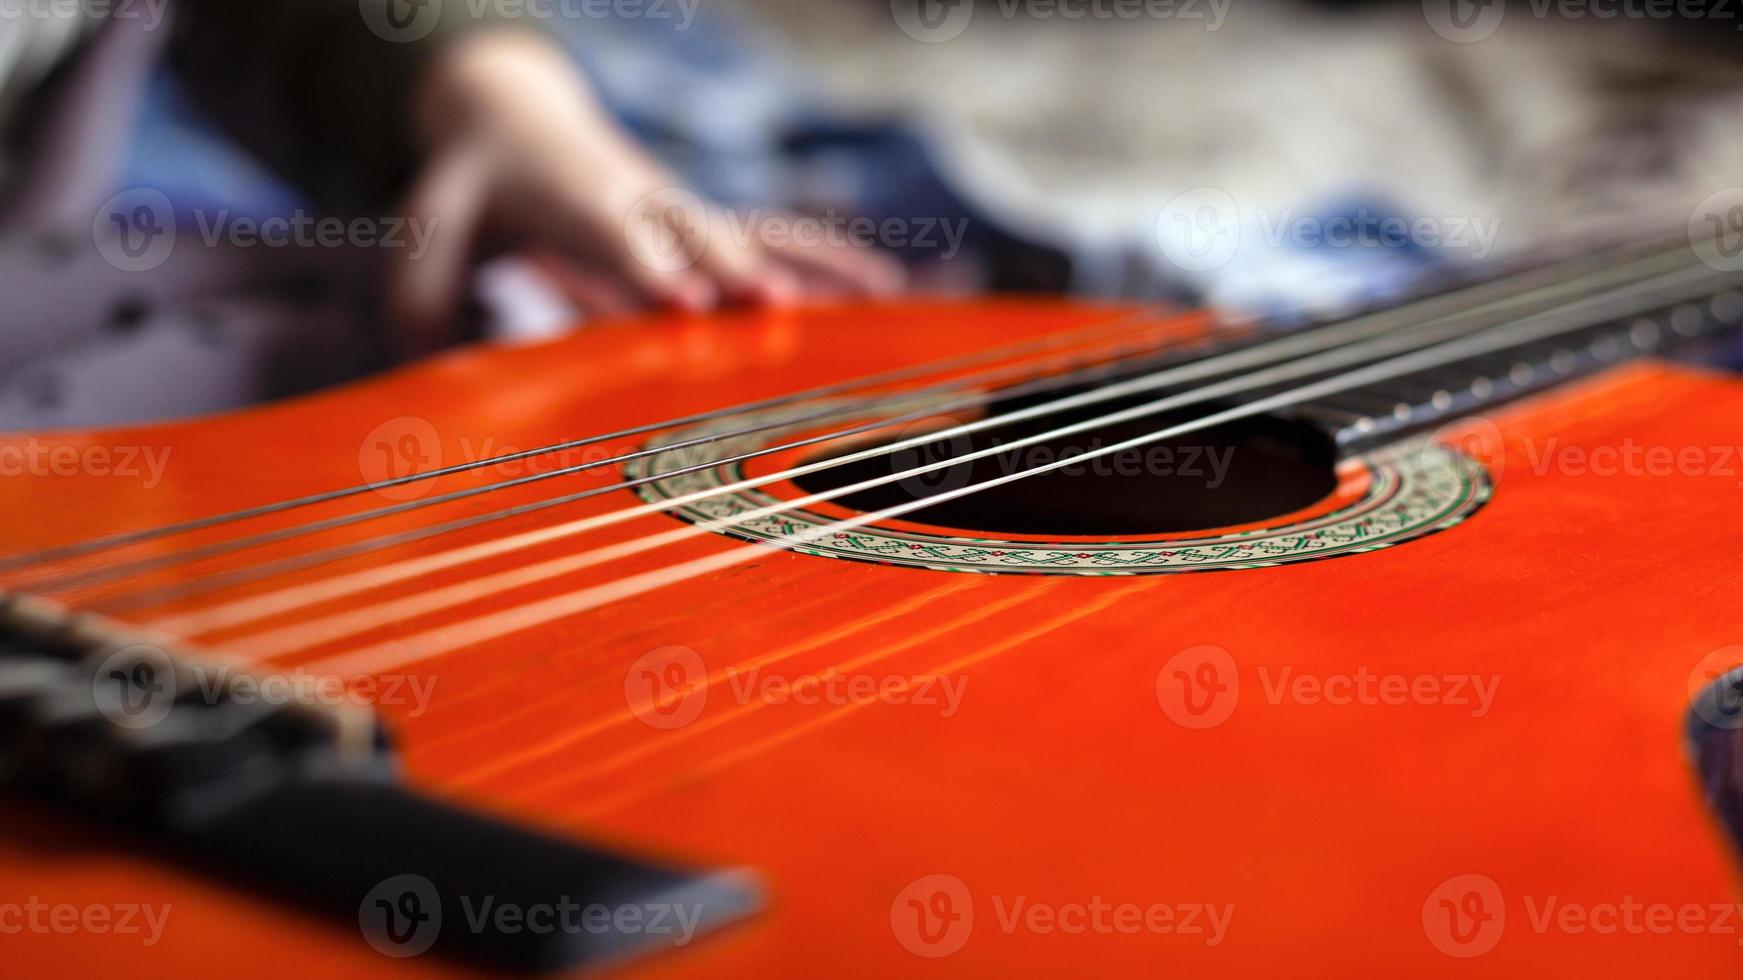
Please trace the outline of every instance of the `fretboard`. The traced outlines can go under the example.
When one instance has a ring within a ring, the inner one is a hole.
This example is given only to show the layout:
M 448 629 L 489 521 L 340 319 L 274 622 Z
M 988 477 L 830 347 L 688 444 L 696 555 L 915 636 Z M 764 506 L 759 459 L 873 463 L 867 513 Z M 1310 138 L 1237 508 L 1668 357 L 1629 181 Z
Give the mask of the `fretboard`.
M 1638 315 L 1603 321 L 1570 331 L 1550 341 L 1529 343 L 1323 398 L 1289 410 L 1285 413 L 1320 425 L 1333 432 L 1341 451 L 1349 455 L 1594 374 L 1624 362 L 1650 356 L 1694 356 L 1737 334 L 1743 323 L 1743 293 L 1728 288 L 1698 301 L 1682 302 Z

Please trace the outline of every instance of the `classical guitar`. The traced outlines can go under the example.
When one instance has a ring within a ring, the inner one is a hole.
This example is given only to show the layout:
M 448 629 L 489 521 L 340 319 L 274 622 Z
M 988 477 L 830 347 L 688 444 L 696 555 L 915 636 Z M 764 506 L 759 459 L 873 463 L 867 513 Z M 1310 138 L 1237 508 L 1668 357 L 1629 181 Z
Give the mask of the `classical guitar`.
M 925 301 L 604 325 L 537 346 L 467 350 L 352 387 L 221 417 L 124 429 L 0 435 L 0 815 L 0 943 L 13 976 L 452 976 L 515 970 L 621 970 L 647 976 L 1181 975 L 1727 976 L 1743 967 L 1743 916 L 1732 832 L 1743 813 L 1736 749 L 1743 650 L 1743 382 L 1717 365 L 1743 329 L 1743 263 L 1711 241 L 1601 248 L 1438 285 L 1397 304 L 1284 329 L 1207 314 L 1045 300 Z

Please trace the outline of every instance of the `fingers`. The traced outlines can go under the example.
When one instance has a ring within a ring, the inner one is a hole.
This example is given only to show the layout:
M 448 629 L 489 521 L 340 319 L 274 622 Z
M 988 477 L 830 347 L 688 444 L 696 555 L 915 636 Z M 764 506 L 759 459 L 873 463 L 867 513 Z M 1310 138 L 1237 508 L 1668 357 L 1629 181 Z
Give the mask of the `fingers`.
M 771 245 L 770 251 L 778 260 L 788 264 L 805 283 L 806 295 L 841 295 L 861 297 L 887 297 L 899 294 L 907 285 L 906 269 L 887 252 L 868 245 L 826 242 L 803 243 L 789 240 Z
M 804 240 L 802 236 L 770 234 L 760 225 L 737 221 L 734 214 L 715 209 L 693 192 L 673 185 L 642 193 L 615 213 L 597 206 L 596 190 L 544 213 L 542 223 L 575 263 L 615 276 L 621 286 L 642 305 L 699 313 L 726 306 L 782 306 L 807 297 L 886 296 L 900 291 L 906 281 L 902 266 L 885 253 L 856 243 Z M 589 282 L 575 298 L 580 303 L 598 303 L 597 287 Z M 760 221 L 792 220 L 771 214 Z
M 692 272 L 703 278 L 721 304 L 783 305 L 801 298 L 882 297 L 898 294 L 907 284 L 903 266 L 886 252 L 856 241 L 793 233 L 800 220 L 779 212 L 744 220 L 712 208 L 691 191 L 669 187 L 644 196 L 633 206 L 626 228 L 626 254 L 643 268 L 663 272 Z
M 535 269 L 588 319 L 629 315 L 641 309 L 644 302 L 622 283 L 621 277 L 596 267 L 581 265 L 568 256 L 547 251 L 540 251 L 528 256 Z
M 635 276 L 664 276 L 695 285 L 699 295 L 707 293 L 707 308 L 728 305 L 777 306 L 794 301 L 800 294 L 800 282 L 789 270 L 774 262 L 753 242 L 737 240 L 730 216 L 708 205 L 700 196 L 683 188 L 669 187 L 650 192 L 631 204 L 625 221 L 623 261 Z
M 713 282 L 724 302 L 761 306 L 777 306 L 789 304 L 801 297 L 802 281 L 787 268 L 771 260 L 760 248 L 735 242 L 726 236 L 714 234 L 702 245 L 697 259 L 696 268 Z
M 531 218 L 541 226 L 541 237 L 578 267 L 597 269 L 613 279 L 615 287 L 632 297 L 636 305 L 701 313 L 718 305 L 722 292 L 709 276 L 696 268 L 706 232 L 699 234 L 692 213 L 705 213 L 665 191 L 645 194 L 618 208 L 611 207 L 593 188 L 576 188 L 574 193 L 554 196 Z

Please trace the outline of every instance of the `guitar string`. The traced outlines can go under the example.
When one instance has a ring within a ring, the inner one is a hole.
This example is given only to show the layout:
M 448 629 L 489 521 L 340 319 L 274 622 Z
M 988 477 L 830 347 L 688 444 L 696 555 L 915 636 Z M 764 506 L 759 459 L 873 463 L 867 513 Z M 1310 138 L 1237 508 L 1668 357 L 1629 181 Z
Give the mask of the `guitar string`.
M 640 434 L 690 422 L 728 416 L 770 405 L 795 402 L 833 391 L 887 382 L 901 376 L 921 376 L 955 362 L 982 363 L 991 352 L 982 351 L 910 368 L 752 403 L 534 449 L 502 455 L 429 472 L 302 497 L 163 526 L 120 533 L 0 559 L 0 572 L 79 556 L 118 547 L 346 497 L 369 490 L 378 490 L 487 466 L 517 461 L 628 435 Z M 1522 266 L 1519 271 L 1470 286 L 1452 285 L 1439 294 L 1429 294 L 1424 300 L 1459 295 L 1541 272 L 1604 263 L 1612 252 L 1651 252 L 1665 247 L 1659 238 L 1642 242 L 1595 250 L 1567 258 Z M 994 349 L 1004 357 L 1017 348 L 1051 349 L 1065 344 L 1078 330 Z M 1155 313 L 1154 309 L 1121 315 L 1113 321 L 1120 330 L 1133 319 L 1141 321 Z M 480 493 L 516 485 L 514 480 L 475 489 Z M 445 496 L 415 502 L 415 506 L 429 506 L 453 499 Z M 387 516 L 414 508 L 384 509 L 377 516 Z M 1086 331 L 1107 331 L 1107 323 L 1082 328 Z M 603 460 L 589 465 L 595 468 L 617 460 Z M 538 475 L 543 479 L 568 473 L 557 472 Z M 39 588 L 38 581 L 14 588 Z M 738 433 L 722 432 L 715 439 L 728 438 Z
M 1468 332 L 1443 329 L 1424 336 L 1392 335 L 1218 383 L 1012 442 L 733 515 L 695 523 L 656 534 L 430 590 L 258 634 L 240 646 L 252 657 L 277 656 L 562 575 L 707 533 L 732 531 L 762 519 L 839 497 L 1038 444 L 1287 381 L 1325 373 L 1402 351 L 1421 350 L 1430 338 L 1469 336 Z M 1618 297 L 1646 303 L 1634 312 L 1671 301 L 1659 296 L 1643 297 L 1634 286 L 1593 297 L 1548 313 L 1490 328 L 1529 332 L 1533 323 L 1548 324 L 1551 333 L 1581 328 L 1593 322 L 1588 309 L 1606 310 L 1602 319 L 1630 313 L 1604 309 Z M 1675 287 L 1692 274 L 1711 280 L 1711 270 L 1685 270 L 1660 277 Z M 674 507 L 676 500 L 652 508 L 658 510 Z M 197 625 L 197 614 L 180 626 Z
M 643 448 L 625 453 L 435 496 L 310 522 L 111 565 L 17 581 L 9 589 L 50 594 L 140 575 L 157 569 L 220 556 L 297 537 L 336 529 L 557 478 L 591 471 L 649 456 L 655 451 Z M 923 398 L 1030 374 L 1037 370 L 1050 371 L 1083 359 L 1084 350 L 1048 360 L 1045 368 L 1028 364 L 1011 365 L 924 388 L 898 392 L 877 400 L 818 409 L 688 440 L 679 448 L 697 448 L 738 436 L 754 434 L 806 422 L 853 415 L 881 405 L 896 406 Z M 1179 324 L 1167 321 L 1137 332 L 1146 335 L 1178 332 Z M 1132 357 L 1132 351 L 1118 346 L 1094 354 L 1112 359 Z M 1193 338 L 1173 346 L 1186 347 L 1203 345 L 1203 338 Z M 844 438 L 861 427 L 835 433 Z M 984 401 L 991 401 L 995 395 L 977 395 Z M 1173 349 L 1144 345 L 1145 350 Z
M 886 455 L 948 435 L 977 431 L 1023 418 L 1043 415 L 1062 406 L 1044 405 L 1019 413 L 992 417 L 968 425 L 803 466 L 666 501 L 571 522 L 443 552 L 242 599 L 158 621 L 154 626 L 175 631 L 211 631 L 301 606 L 428 574 L 442 569 L 579 534 L 636 517 L 657 513 L 723 493 L 732 493 L 854 461 Z M 1068 407 L 1088 405 L 1181 380 L 1187 373 L 1175 371 L 1072 398 Z M 1285 372 L 1275 372 L 1234 384 L 1227 384 L 1191 399 L 1177 398 L 1168 404 L 1176 406 L 1290 377 L 1301 377 L 1323 363 L 1314 359 Z M 643 483 L 696 471 L 697 467 L 689 466 L 635 481 Z M 1298 343 L 1290 343 L 1283 351 L 1294 355 L 1304 348 Z M 1400 342 L 1392 339 L 1376 351 L 1396 348 Z M 1431 337 L 1412 341 L 1418 343 L 1448 335 L 1444 329 Z M 836 491 L 839 495 L 887 480 Z M 1277 353 L 1266 347 L 1256 354 Z M 1218 366 L 1229 370 L 1237 365 L 1231 363 Z M 1010 451 L 1008 444 L 993 452 Z
M 619 720 L 634 723 L 634 712 L 624 712 L 621 717 L 603 717 L 590 724 L 579 726 L 566 725 L 539 741 L 523 746 L 523 750 L 511 755 L 512 764 L 498 765 L 496 760 L 485 766 L 469 769 L 457 776 L 457 785 L 472 785 L 486 778 L 516 768 L 529 772 L 540 765 L 549 768 L 548 761 L 558 752 L 572 750 L 573 746 L 611 726 L 610 722 Z M 614 790 L 607 803 L 595 808 L 596 812 L 604 812 L 616 808 L 625 801 L 646 796 L 662 788 L 664 784 L 658 779 L 648 777 L 637 784 L 633 779 L 630 788 Z M 803 729 L 816 726 L 814 720 L 796 727 L 786 726 L 751 747 L 750 755 L 760 746 L 766 748 L 800 734 Z M 693 769 L 697 763 L 715 769 L 732 761 L 743 761 L 745 752 L 735 751 L 716 758 L 704 758 L 698 763 L 694 753 L 686 765 Z M 541 784 L 542 792 L 560 786 L 570 790 L 575 789 L 577 777 L 586 782 L 588 777 L 556 774 Z M 967 661 L 955 661 L 926 669 L 924 673 L 932 675 L 959 674 Z M 615 763 L 637 760 L 648 754 L 642 749 L 632 749 L 611 757 Z M 704 687 L 731 673 L 734 668 L 728 667 L 700 682 Z M 1134 583 L 1128 590 L 1096 593 L 1104 598 L 1112 597 L 1116 601 L 1138 586 Z M 1020 641 L 1021 637 L 1011 637 L 994 645 L 1007 647 Z M 597 776 L 602 766 L 587 766 L 588 773 Z M 690 738 L 695 725 L 683 729 L 685 738 Z M 985 580 L 989 576 L 955 576 L 961 578 Z M 982 654 L 972 654 L 969 660 L 983 659 Z M 1734 306 L 1735 293 L 1726 304 Z M 1052 630 L 1058 624 L 1050 623 L 1046 630 Z
M 1593 324 L 1591 318 L 1546 314 L 1490 328 L 1227 409 L 1094 449 L 1061 454 L 1058 459 L 886 508 L 803 530 L 774 536 L 725 551 L 502 610 L 315 661 L 304 668 L 347 678 L 383 672 L 622 601 L 782 550 L 799 550 L 835 535 L 1037 475 L 1348 390 L 1585 328 Z M 1676 297 L 1656 297 L 1638 313 L 1715 292 L 1712 281 Z M 1723 285 L 1734 285 L 1741 277 L 1723 273 Z M 1714 279 L 1713 270 L 1706 269 L 1706 279 Z
M 894 426 L 934 418 L 943 413 L 978 408 L 997 400 L 1039 394 L 1130 374 L 1132 366 L 1168 359 L 1177 353 L 1167 348 L 1159 353 L 1134 350 L 1135 360 L 1116 355 L 1109 363 L 1010 387 L 989 390 L 968 398 L 928 406 L 895 416 L 876 418 L 853 426 L 686 465 L 663 472 L 409 530 L 302 553 L 162 586 L 149 587 L 89 601 L 88 607 L 111 614 L 167 604 L 289 574 L 391 547 L 404 545 L 449 533 L 526 515 L 671 478 L 821 444 Z M 429 569 L 459 562 L 443 560 Z
M 910 439 L 816 462 L 759 478 L 670 500 L 605 514 L 291 588 L 155 622 L 154 629 L 205 632 L 303 605 L 412 577 L 659 512 L 722 493 L 729 493 L 849 463 L 888 455 L 929 442 L 1114 399 L 1157 388 L 1308 353 L 1344 340 L 1387 335 L 1396 331 L 1395 317 L 1379 314 L 1320 333 L 1299 335 L 1050 403 L 995 416 Z M 678 475 L 675 471 L 636 481 L 644 484 Z M 1475 307 L 1460 315 L 1469 318 L 1489 307 Z M 1588 289 L 1587 283 L 1562 284 L 1562 288 Z M 1462 330 L 1469 328 L 1456 317 L 1449 322 Z M 1558 295 L 1554 288 L 1541 291 L 1542 298 Z M 708 464 L 683 468 L 688 471 L 712 467 Z M 1507 302 L 1490 304 L 1506 310 Z M 1411 329 L 1438 322 L 1430 320 Z
M 1166 307 L 1158 306 L 1135 311 L 1126 311 L 1102 321 L 1047 336 L 984 349 L 782 395 L 487 458 L 390 479 L 329 490 L 189 520 L 97 537 L 28 553 L 0 557 L 0 572 L 72 558 L 121 546 L 196 531 L 362 494 L 505 464 L 684 425 L 700 424 L 736 415 L 924 377 L 1005 358 L 1060 349 L 1080 340 L 1082 335 L 1115 334 L 1129 329 L 1131 324 L 1168 312 Z

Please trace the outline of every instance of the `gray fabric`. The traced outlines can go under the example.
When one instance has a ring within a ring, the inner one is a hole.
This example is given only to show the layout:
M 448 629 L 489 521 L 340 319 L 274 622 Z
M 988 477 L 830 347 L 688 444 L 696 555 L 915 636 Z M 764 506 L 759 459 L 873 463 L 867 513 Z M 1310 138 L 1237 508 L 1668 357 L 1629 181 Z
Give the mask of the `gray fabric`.
M 103 427 L 125 418 L 164 419 L 204 415 L 305 392 L 354 378 L 382 362 L 367 327 L 350 305 L 329 298 L 302 301 L 256 296 L 234 299 L 216 299 L 162 310 L 138 309 L 109 322 L 101 332 L 30 363 L 0 384 L 0 428 L 36 431 L 68 427 Z
M 301 0 L 296 4 L 238 4 L 228 0 L 178 0 L 181 25 L 121 16 L 68 28 L 29 20 L 0 35 L 0 54 L 13 44 L 13 61 L 0 60 L 0 93 L 25 82 L 22 65 L 42 65 L 71 53 L 80 34 L 91 39 L 39 95 L 40 121 L 3 179 L 9 205 L 0 228 L 0 429 L 27 429 L 118 424 L 220 411 L 311 390 L 369 373 L 388 364 L 379 299 L 379 252 L 317 247 L 243 247 L 205 242 L 184 228 L 160 262 L 133 269 L 106 226 L 124 154 L 148 75 L 168 51 L 175 53 L 198 93 L 220 110 L 274 136 L 282 153 L 262 144 L 270 162 L 326 201 L 343 204 L 383 200 L 411 154 L 403 126 L 415 71 L 454 25 L 417 43 L 395 43 L 370 31 L 355 0 Z M 166 199 L 148 214 L 154 231 L 175 224 L 173 209 Z
M 6 296 L 6 330 L 0 330 L 0 430 L 105 425 L 217 412 L 316 389 L 377 371 L 389 363 L 370 291 L 374 279 L 372 257 L 351 250 L 206 247 L 175 249 L 163 265 L 143 274 L 116 268 L 89 242 L 38 236 L 0 241 L 0 295 Z
M 101 425 L 215 412 L 333 384 L 381 367 L 386 360 L 372 325 L 378 320 L 369 297 L 375 261 L 354 251 L 306 248 L 238 248 L 183 238 L 153 269 L 130 270 L 111 242 L 100 242 L 93 220 L 111 195 L 144 78 L 157 59 L 164 32 L 147 30 L 140 20 L 118 19 L 106 24 L 53 92 L 48 122 L 12 187 L 18 204 L 0 232 L 0 331 L 0 429 L 32 429 Z

